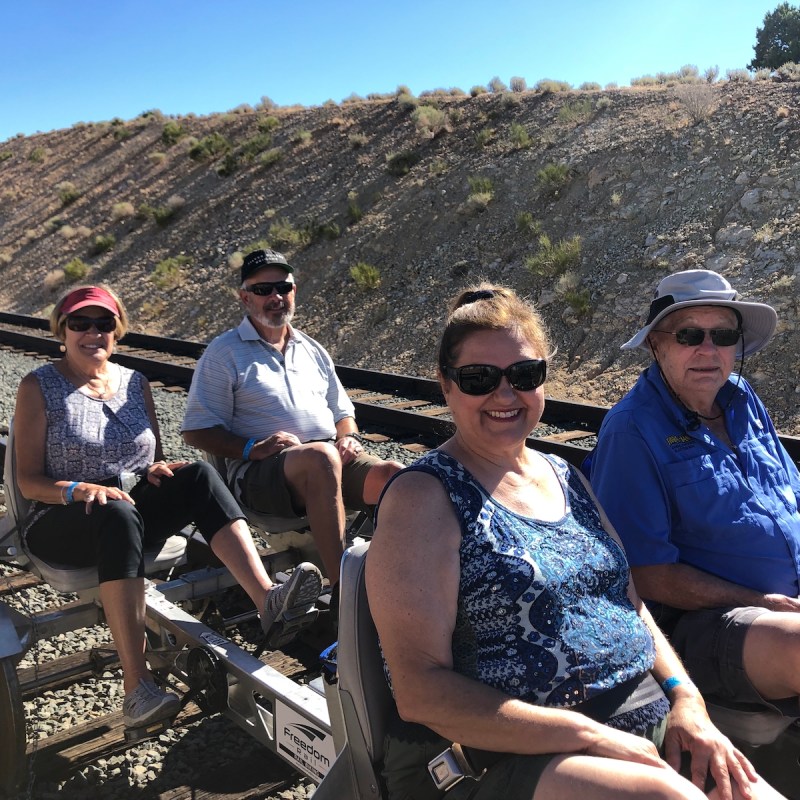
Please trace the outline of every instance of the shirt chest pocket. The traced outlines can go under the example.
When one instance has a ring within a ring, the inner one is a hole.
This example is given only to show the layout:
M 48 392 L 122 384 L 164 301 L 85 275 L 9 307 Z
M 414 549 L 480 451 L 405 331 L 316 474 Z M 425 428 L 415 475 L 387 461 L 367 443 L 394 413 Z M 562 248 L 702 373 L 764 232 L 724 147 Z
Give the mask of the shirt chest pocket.
M 670 500 L 673 534 L 681 539 L 681 532 L 690 532 L 694 536 L 710 539 L 731 536 L 731 521 L 741 518 L 741 477 L 726 457 L 716 457 L 705 454 L 700 456 L 668 465 L 664 471 L 665 489 Z

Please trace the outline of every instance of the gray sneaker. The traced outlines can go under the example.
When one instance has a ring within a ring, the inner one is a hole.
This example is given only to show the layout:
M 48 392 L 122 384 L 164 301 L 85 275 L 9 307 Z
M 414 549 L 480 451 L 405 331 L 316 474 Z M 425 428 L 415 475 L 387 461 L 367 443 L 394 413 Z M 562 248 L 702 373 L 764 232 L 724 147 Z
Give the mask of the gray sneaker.
M 261 625 L 267 639 L 268 646 L 273 649 L 279 648 L 295 637 L 299 630 L 308 626 L 316 619 L 318 612 L 314 605 L 322 589 L 322 576 L 317 567 L 308 562 L 303 562 L 296 567 L 286 582 L 270 590 L 267 594 L 264 610 L 261 615 Z
M 140 679 L 138 687 L 124 696 L 123 704 L 124 724 L 128 727 L 138 727 L 175 716 L 180 709 L 180 700 L 177 695 L 159 688 L 155 683 Z

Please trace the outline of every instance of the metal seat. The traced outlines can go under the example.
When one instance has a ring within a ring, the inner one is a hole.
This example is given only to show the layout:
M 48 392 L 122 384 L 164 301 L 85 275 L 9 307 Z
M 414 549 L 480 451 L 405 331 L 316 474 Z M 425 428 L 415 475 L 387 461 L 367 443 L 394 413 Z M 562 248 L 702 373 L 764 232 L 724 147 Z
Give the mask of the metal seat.
M 21 566 L 34 572 L 57 591 L 68 593 L 97 587 L 99 580 L 96 566 L 78 567 L 44 561 L 25 548 L 20 531 L 21 526 L 28 515 L 32 504 L 19 490 L 17 478 L 13 419 L 9 425 L 4 462 L 4 479 L 7 514 L 0 529 L 0 539 L 10 532 L 10 536 L 1 543 L 7 558 L 11 558 Z M 187 537 L 179 533 L 168 538 L 159 549 L 144 552 L 145 573 L 151 575 L 185 563 Z
M 370 613 L 365 583 L 365 565 L 369 542 L 349 547 L 342 558 L 340 580 L 339 634 L 337 653 L 337 690 L 327 694 L 333 723 L 334 712 L 339 713 L 346 737 L 335 762 L 315 793 L 316 800 L 339 800 L 369 798 L 373 800 L 383 800 L 386 796 L 381 774 L 384 754 L 384 740 L 389 720 L 395 707 L 384 673 L 377 632 Z M 339 708 L 330 708 L 337 703 Z

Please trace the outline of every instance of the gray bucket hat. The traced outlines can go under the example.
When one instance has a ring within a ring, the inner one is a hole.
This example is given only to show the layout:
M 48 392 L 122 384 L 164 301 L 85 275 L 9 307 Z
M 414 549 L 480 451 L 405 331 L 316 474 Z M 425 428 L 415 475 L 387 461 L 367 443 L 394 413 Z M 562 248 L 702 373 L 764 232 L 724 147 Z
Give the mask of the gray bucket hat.
M 737 346 L 737 355 L 743 356 L 752 354 L 763 348 L 773 336 L 777 323 L 777 314 L 771 306 L 760 303 L 740 301 L 738 294 L 724 277 L 710 270 L 689 270 L 672 274 L 662 279 L 656 290 L 645 325 L 635 336 L 620 347 L 626 350 L 639 348 L 649 350 L 647 338 L 650 332 L 664 317 L 677 310 L 693 306 L 724 306 L 735 310 L 740 314 L 743 337 Z

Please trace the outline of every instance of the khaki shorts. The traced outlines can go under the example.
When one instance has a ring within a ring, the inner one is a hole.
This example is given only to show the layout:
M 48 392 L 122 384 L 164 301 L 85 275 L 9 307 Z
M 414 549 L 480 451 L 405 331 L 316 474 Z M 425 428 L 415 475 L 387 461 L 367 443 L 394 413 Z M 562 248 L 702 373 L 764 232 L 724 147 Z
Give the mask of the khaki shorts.
M 291 493 L 284 476 L 284 460 L 287 451 L 283 451 L 265 459 L 254 462 L 244 471 L 244 475 L 238 478 L 241 491 L 240 497 L 245 506 L 260 513 L 278 517 L 305 516 L 305 509 L 295 507 L 292 501 Z M 366 505 L 363 501 L 363 493 L 366 477 L 371 468 L 381 462 L 377 457 L 362 453 L 342 468 L 342 495 L 345 509 L 371 511 L 372 507 Z

